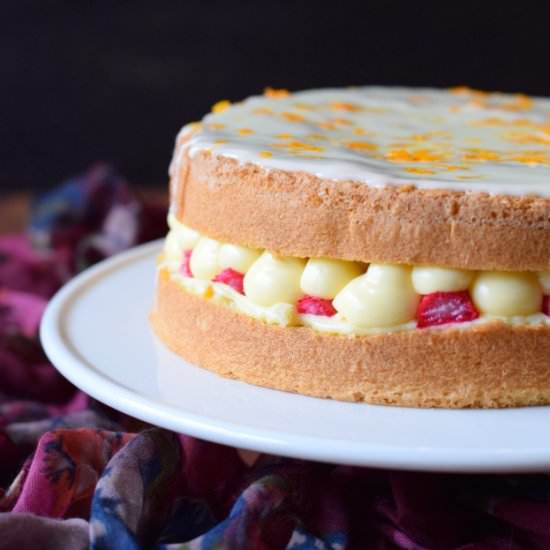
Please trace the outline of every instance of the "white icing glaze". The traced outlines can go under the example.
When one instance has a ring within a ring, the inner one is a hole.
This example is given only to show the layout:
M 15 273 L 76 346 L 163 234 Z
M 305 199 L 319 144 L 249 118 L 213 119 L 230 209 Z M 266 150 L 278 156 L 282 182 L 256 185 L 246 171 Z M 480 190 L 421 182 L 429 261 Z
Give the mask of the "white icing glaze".
M 171 167 L 174 187 L 178 185 L 178 168 L 185 154 L 192 156 L 204 150 L 266 168 L 308 172 L 326 179 L 359 181 L 374 187 L 412 185 L 420 188 L 483 192 L 494 194 L 550 196 L 550 100 L 509 94 L 485 93 L 462 89 L 453 91 L 417 88 L 360 87 L 304 91 L 277 97 L 255 96 L 205 117 L 201 125 L 188 125 L 180 132 Z

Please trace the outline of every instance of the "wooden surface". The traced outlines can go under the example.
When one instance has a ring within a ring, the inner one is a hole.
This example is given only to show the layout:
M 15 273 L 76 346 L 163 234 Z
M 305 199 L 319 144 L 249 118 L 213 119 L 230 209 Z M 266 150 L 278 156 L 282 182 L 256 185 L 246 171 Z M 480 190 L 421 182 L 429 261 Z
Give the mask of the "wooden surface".
M 0 197 L 0 233 L 18 232 L 23 230 L 26 224 L 29 199 L 29 195 L 25 194 L 16 194 L 14 195 L 9 195 L 4 197 Z

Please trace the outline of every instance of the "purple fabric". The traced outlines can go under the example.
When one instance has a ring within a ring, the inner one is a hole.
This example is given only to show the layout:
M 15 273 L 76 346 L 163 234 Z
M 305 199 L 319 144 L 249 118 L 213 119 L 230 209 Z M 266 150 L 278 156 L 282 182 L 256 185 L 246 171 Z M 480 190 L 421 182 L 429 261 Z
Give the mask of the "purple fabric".
M 547 475 L 471 476 L 397 472 L 319 464 L 246 452 L 148 426 L 93 401 L 64 380 L 46 360 L 37 338 L 37 327 L 48 297 L 75 272 L 101 258 L 165 233 L 165 205 L 146 204 L 136 199 L 123 180 L 107 166 L 97 165 L 84 175 L 72 179 L 33 202 L 28 235 L 0 236 L 0 548 L 187 549 L 327 549 L 485 550 L 550 549 L 550 479 Z

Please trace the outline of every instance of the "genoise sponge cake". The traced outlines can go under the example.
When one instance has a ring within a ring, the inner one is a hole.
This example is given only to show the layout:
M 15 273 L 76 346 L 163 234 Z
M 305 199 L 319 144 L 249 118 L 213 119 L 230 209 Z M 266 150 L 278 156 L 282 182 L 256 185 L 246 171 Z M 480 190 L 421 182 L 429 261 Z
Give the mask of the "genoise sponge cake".
M 550 403 L 550 100 L 459 88 L 449 90 L 363 87 L 299 92 L 266 89 L 265 94 L 239 103 L 219 102 L 201 122 L 185 126 L 178 137 L 171 167 L 169 231 L 160 261 L 152 324 L 159 338 L 179 355 L 203 368 L 250 383 L 303 394 L 352 401 L 430 407 L 502 407 Z

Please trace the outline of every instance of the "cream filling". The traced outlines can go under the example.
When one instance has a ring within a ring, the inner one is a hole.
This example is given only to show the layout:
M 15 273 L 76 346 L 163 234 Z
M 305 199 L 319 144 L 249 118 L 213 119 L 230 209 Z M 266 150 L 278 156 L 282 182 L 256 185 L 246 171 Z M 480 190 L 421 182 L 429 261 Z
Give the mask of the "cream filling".
M 301 324 L 299 317 L 293 305 L 282 303 L 267 307 L 255 304 L 245 296 L 236 291 L 228 285 L 217 282 L 212 282 L 183 276 L 178 271 L 178 266 L 172 262 L 164 262 L 159 267 L 169 269 L 172 280 L 178 283 L 189 293 L 228 307 L 234 310 L 270 324 L 285 326 L 296 326 Z
M 338 314 L 332 317 L 327 317 L 312 315 L 299 315 L 300 319 L 304 325 L 325 333 L 352 336 L 361 336 L 399 332 L 416 329 L 417 328 L 416 321 L 412 321 L 395 326 L 380 328 L 370 328 L 368 329 L 354 325 L 346 321 Z M 466 329 L 495 320 L 501 321 L 511 326 L 526 325 L 530 325 L 535 326 L 539 325 L 550 326 L 550 318 L 540 313 L 527 316 L 501 317 L 503 316 L 481 315 L 477 320 L 466 322 L 457 322 L 440 325 L 436 325 L 422 330 L 443 330 L 451 328 Z
M 280 256 L 270 251 L 252 249 L 234 244 L 220 242 L 203 235 L 179 222 L 172 213 L 167 217 L 170 229 L 166 239 L 160 267 L 168 270 L 172 278 L 188 292 L 270 324 L 284 326 L 307 326 L 320 332 L 351 336 L 398 332 L 417 328 L 417 317 L 421 326 L 427 314 L 437 314 L 437 302 L 418 306 L 424 296 L 440 292 L 467 292 L 479 315 L 476 320 L 429 326 L 430 330 L 452 327 L 463 329 L 485 322 L 496 320 L 512 325 L 550 325 L 550 318 L 543 313 L 543 295 L 550 295 L 550 272 L 536 273 L 473 271 L 432 266 L 414 266 L 353 262 L 328 258 L 313 258 L 305 259 Z M 299 313 L 297 305 L 304 296 L 328 301 L 337 312 L 332 316 Z M 229 269 L 243 275 L 243 295 L 225 283 L 212 281 L 216 276 Z M 181 271 L 185 250 L 191 254 L 186 261 L 194 277 L 184 276 Z
M 295 307 L 291 304 L 277 304 L 268 307 L 255 304 L 249 299 L 232 288 L 222 283 L 207 281 L 183 276 L 179 272 L 179 266 L 177 262 L 164 260 L 159 265 L 159 269 L 166 269 L 170 274 L 171 279 L 178 284 L 186 291 L 191 294 L 213 302 L 272 325 L 287 327 L 298 326 L 305 326 L 326 334 L 340 335 L 352 337 L 402 332 L 417 329 L 416 321 L 411 321 L 394 326 L 377 328 L 367 328 L 358 326 L 344 319 L 342 315 L 338 313 L 331 317 L 297 313 Z M 477 319 L 473 321 L 433 326 L 422 330 L 444 330 L 450 328 L 465 330 L 492 321 L 499 321 L 512 326 L 526 325 L 531 326 L 550 326 L 550 318 L 542 313 L 523 316 L 510 316 L 482 315 Z
M 341 314 L 338 313 L 331 317 L 307 314 L 299 315 L 300 320 L 303 325 L 324 333 L 349 336 L 361 336 L 399 332 L 407 330 L 411 330 L 416 328 L 416 322 L 412 321 L 405 323 L 399 325 L 381 328 L 370 328 L 360 327 L 349 322 L 344 319 Z

